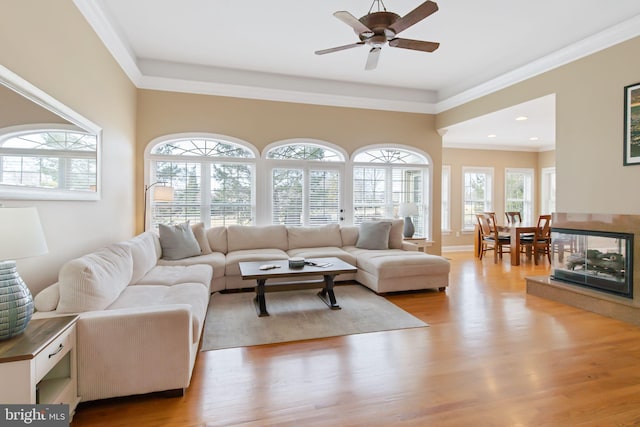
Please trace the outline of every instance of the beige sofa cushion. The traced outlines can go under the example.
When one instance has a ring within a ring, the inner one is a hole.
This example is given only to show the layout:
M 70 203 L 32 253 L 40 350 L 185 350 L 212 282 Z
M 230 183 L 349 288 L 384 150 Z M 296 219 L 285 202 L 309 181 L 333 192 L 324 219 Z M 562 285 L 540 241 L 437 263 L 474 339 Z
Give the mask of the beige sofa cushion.
M 359 226 L 342 226 L 340 229 L 342 241 L 342 246 L 355 246 L 358 238 L 359 230 Z
M 403 245 L 403 239 L 404 219 L 391 219 L 392 226 L 389 235 L 389 249 L 402 249 Z
M 340 228 L 338 224 L 328 224 L 328 225 L 309 227 L 290 226 L 287 228 L 288 238 L 288 249 L 323 247 L 342 247 L 342 240 L 340 232 Z
M 229 252 L 226 257 L 226 265 L 225 270 L 227 278 L 240 275 L 239 262 L 262 261 L 285 260 L 289 258 L 288 254 L 282 250 L 278 249 L 251 249 L 249 250 L 242 250 Z
M 122 291 L 131 281 L 133 269 L 133 263 L 129 246 L 122 244 L 114 244 L 107 247 L 68 262 L 61 268 L 58 281 L 60 298 L 57 310 L 61 312 L 80 312 L 104 309 L 116 300 Z
M 369 273 L 378 278 L 398 278 L 416 276 L 445 275 L 449 273 L 450 265 L 446 259 L 440 256 L 432 255 L 421 252 L 412 252 L 392 249 L 385 251 L 364 251 L 353 254 L 357 256 L 357 267 Z
M 107 309 L 112 310 L 128 308 L 139 308 L 157 306 L 164 306 L 176 304 L 185 304 L 191 307 L 192 317 L 193 342 L 198 342 L 204 322 L 209 299 L 209 292 L 199 283 L 182 283 L 174 286 L 149 285 L 151 286 L 130 286 L 125 289 L 117 300 L 110 305 Z
M 273 248 L 283 250 L 288 250 L 287 228 L 283 225 L 257 226 L 248 226 L 230 225 L 227 229 L 228 252 L 243 250 L 258 249 L 269 249 Z
M 227 226 L 217 226 L 206 229 L 206 235 L 208 239 L 210 247 L 213 252 L 220 252 L 224 254 L 228 253 L 227 234 Z
M 204 223 L 199 222 L 190 226 L 201 250 L 200 254 L 204 255 L 212 253 L 212 251 L 206 234 L 205 227 Z
M 135 284 L 135 286 L 142 285 L 155 285 L 174 286 L 183 283 L 200 283 L 209 290 L 212 274 L 212 268 L 210 265 L 198 264 L 196 265 L 159 265 L 150 270 L 144 277 Z
M 201 264 L 212 266 L 213 270 L 213 279 L 225 276 L 225 269 L 226 259 L 225 254 L 218 252 L 214 252 L 210 254 L 187 258 L 180 260 L 166 260 L 162 259 L 158 260 L 158 266 L 187 266 Z
M 131 283 L 135 283 L 147 274 L 156 264 L 160 256 L 161 250 L 158 236 L 154 232 L 147 231 L 121 243 L 129 246 L 133 264 Z

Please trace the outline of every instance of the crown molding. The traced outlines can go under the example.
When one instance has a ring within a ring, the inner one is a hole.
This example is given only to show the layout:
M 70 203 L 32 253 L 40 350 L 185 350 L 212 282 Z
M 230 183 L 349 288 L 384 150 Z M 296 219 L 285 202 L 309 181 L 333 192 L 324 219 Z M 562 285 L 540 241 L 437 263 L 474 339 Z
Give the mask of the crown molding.
M 96 33 L 111 54 L 134 85 L 138 86 L 142 79 L 142 74 L 139 68 L 134 54 L 129 45 L 114 26 L 113 21 L 107 14 L 102 4 L 101 0 L 73 0 L 74 3 Z
M 134 85 L 139 88 L 287 102 L 429 114 L 436 114 L 482 97 L 640 35 L 640 15 L 532 62 L 472 88 L 451 87 L 441 90 L 437 95 L 430 91 L 380 86 L 287 76 L 276 76 L 265 73 L 226 69 L 225 73 L 235 75 L 235 79 L 216 81 L 172 75 L 176 68 L 176 64 L 137 59 L 131 48 L 114 25 L 103 5 L 103 0 L 72 0 Z M 222 69 L 213 67 L 191 66 L 180 63 L 184 70 L 190 67 L 198 73 L 207 68 L 211 77 Z M 255 81 L 263 81 L 267 85 L 257 86 Z M 295 81 L 294 90 L 289 84 Z M 244 82 L 238 79 L 244 75 Z
M 139 88 L 254 99 L 333 106 L 428 114 L 435 114 L 435 93 L 432 91 L 345 82 L 234 69 L 143 59 L 138 59 L 138 65 L 142 73 Z
M 438 102 L 436 106 L 436 112 L 439 113 L 461 105 L 531 78 L 602 50 L 640 35 L 640 14 L 632 18 L 548 55 L 472 88 L 456 93 L 456 88 L 451 88 L 445 91 L 452 96 Z M 443 96 L 442 91 L 438 94 Z

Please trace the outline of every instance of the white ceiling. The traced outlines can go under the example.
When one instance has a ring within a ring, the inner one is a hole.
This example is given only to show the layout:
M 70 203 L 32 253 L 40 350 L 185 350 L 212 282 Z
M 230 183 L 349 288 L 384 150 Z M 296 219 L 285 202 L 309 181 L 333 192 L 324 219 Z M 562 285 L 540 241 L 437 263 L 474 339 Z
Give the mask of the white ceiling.
M 317 50 L 357 42 L 358 38 L 351 28 L 331 15 L 336 11 L 345 9 L 357 17 L 365 15 L 371 6 L 371 0 L 134 0 L 73 0 L 137 87 L 307 103 L 414 112 L 437 113 L 633 37 L 640 35 L 640 0 L 617 0 L 605 3 L 599 0 L 540 0 L 527 2 L 510 0 L 439 0 L 439 11 L 401 33 L 399 37 L 441 42 L 440 48 L 432 54 L 384 46 L 377 70 L 364 71 L 368 48 L 360 47 L 321 56 L 313 54 Z M 511 147 L 518 149 L 545 149 L 554 144 L 554 101 L 552 97 L 523 104 L 514 111 L 503 111 L 448 128 L 443 138 L 445 145 Z M 386 9 L 402 16 L 421 4 L 423 0 L 385 0 Z M 531 119 L 514 124 L 514 117 L 525 115 Z

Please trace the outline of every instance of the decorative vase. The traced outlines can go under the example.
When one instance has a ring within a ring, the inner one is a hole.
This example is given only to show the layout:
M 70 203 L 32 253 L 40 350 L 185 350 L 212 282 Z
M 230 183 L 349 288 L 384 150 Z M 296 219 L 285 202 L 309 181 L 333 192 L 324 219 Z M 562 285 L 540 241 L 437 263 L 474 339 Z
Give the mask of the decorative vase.
M 404 220 L 404 237 L 406 238 L 410 238 L 414 235 L 415 229 L 411 219 L 412 218 L 407 216 Z
M 16 265 L 15 261 L 0 261 L 0 340 L 5 340 L 20 334 L 24 331 L 32 316 L 33 312 L 33 299 L 30 291 L 16 270 Z

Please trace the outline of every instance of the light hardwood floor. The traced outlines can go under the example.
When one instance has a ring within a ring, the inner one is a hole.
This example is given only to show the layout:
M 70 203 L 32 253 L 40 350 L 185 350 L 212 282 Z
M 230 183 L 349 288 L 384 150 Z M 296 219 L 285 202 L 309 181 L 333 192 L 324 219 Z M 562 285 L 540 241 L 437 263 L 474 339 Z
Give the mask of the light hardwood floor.
M 479 262 L 469 253 L 445 253 L 453 265 L 447 292 L 423 292 L 388 296 L 390 300 L 431 325 L 427 328 L 392 331 L 256 347 L 203 352 L 198 355 L 192 382 L 184 397 L 144 396 L 81 404 L 71 426 L 393 426 L 640 426 L 640 328 L 605 317 L 526 294 L 524 276 L 549 274 L 546 261 L 537 266 L 523 257 L 521 266 L 510 267 L 508 255 L 496 266 L 491 256 Z

